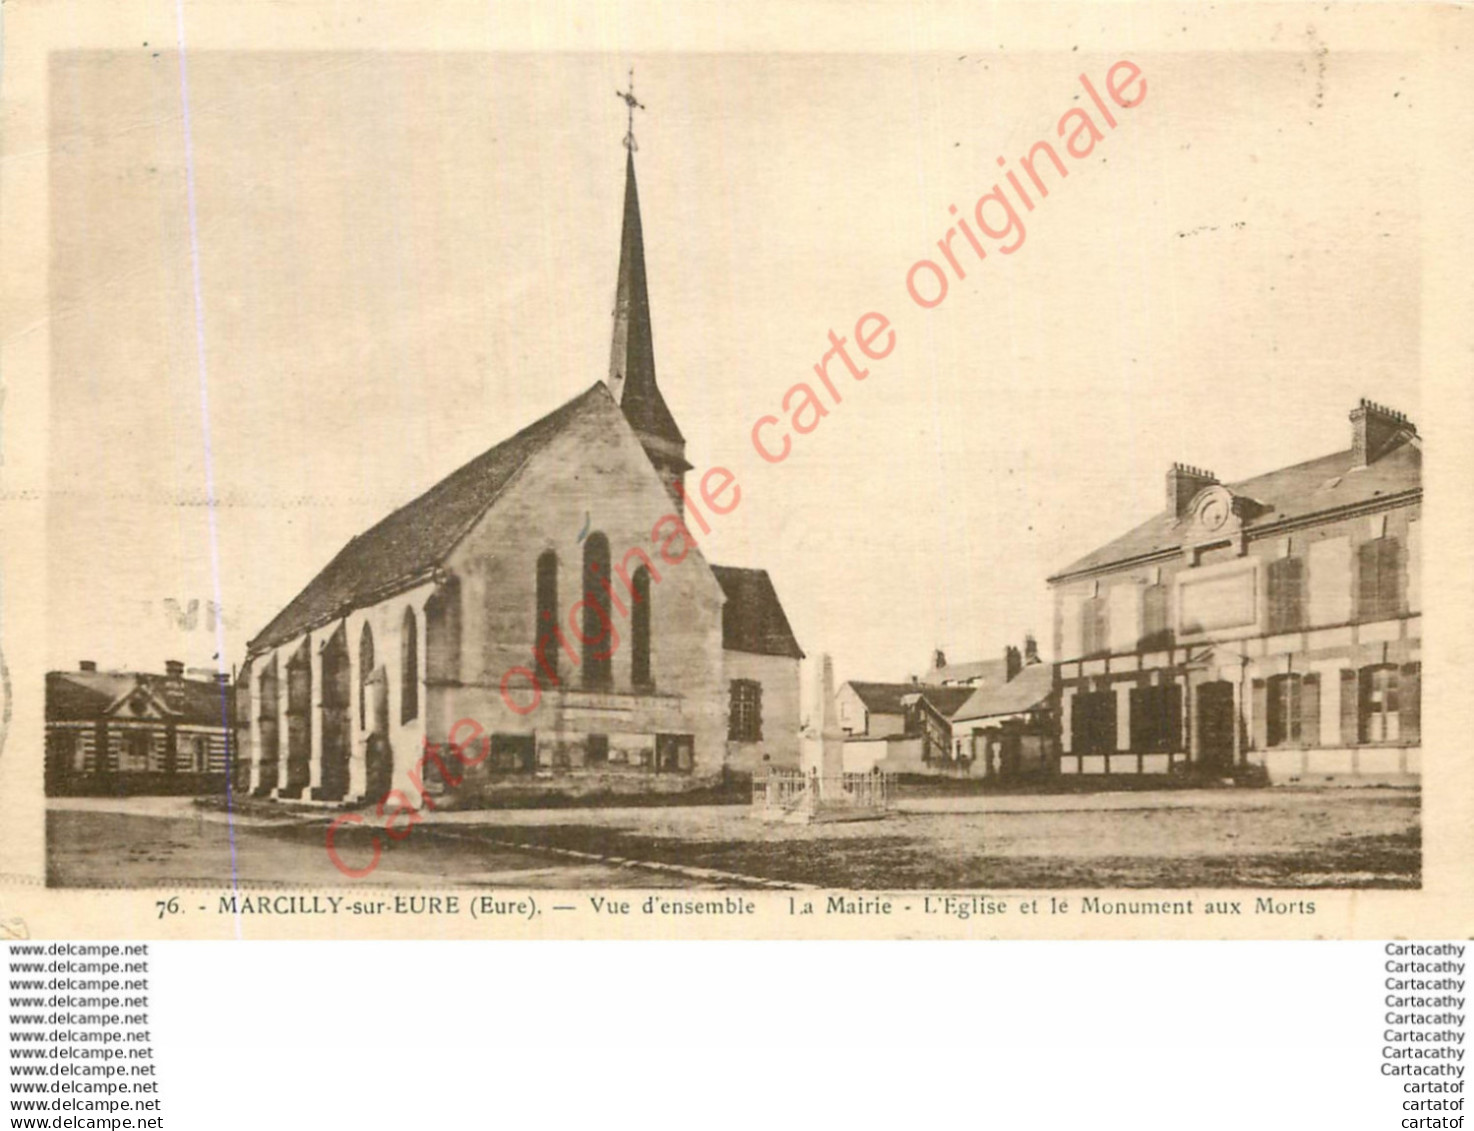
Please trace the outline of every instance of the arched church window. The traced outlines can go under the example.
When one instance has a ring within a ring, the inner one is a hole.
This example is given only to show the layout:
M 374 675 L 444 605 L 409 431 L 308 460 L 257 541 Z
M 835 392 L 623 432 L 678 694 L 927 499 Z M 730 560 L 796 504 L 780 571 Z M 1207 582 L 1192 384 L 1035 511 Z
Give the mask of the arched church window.
M 411 608 L 405 608 L 401 638 L 401 723 L 407 723 L 417 718 L 419 711 L 419 677 L 418 628 L 415 614 Z
M 613 624 L 607 604 L 605 584 L 610 576 L 611 557 L 609 540 L 602 532 L 593 532 L 586 538 L 584 546 L 583 592 L 582 596 L 583 608 L 581 638 L 584 686 L 596 689 L 606 689 L 612 686 Z
M 374 637 L 370 626 L 366 621 L 361 629 L 359 649 L 359 722 L 360 730 L 367 729 L 367 689 L 371 679 L 375 665 Z
M 424 662 L 426 684 L 455 681 L 459 677 L 460 663 L 460 588 L 458 580 L 452 575 L 427 600 L 424 608 L 426 647 Z
M 536 572 L 536 607 L 534 631 L 535 646 L 534 667 L 540 678 L 545 678 L 551 686 L 559 685 L 559 651 L 556 638 L 558 615 L 557 578 L 558 566 L 556 553 L 549 548 L 538 557 Z
M 636 688 L 647 688 L 653 685 L 651 670 L 651 595 L 649 570 L 642 566 L 636 570 L 633 578 L 632 639 L 631 682 Z

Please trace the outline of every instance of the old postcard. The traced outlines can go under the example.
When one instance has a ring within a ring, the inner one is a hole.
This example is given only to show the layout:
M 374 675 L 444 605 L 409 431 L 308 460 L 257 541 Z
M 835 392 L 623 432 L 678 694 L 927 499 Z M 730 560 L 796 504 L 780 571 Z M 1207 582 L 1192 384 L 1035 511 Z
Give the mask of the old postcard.
M 4 264 L 0 804 L 4 918 L 12 935 L 234 937 L 1261 937 L 1464 936 L 1474 927 L 1469 696 L 1470 425 L 1468 14 L 1431 6 L 931 7 L 758 6 L 742 28 L 694 5 L 561 8 L 185 4 L 164 8 L 23 2 L 5 9 Z

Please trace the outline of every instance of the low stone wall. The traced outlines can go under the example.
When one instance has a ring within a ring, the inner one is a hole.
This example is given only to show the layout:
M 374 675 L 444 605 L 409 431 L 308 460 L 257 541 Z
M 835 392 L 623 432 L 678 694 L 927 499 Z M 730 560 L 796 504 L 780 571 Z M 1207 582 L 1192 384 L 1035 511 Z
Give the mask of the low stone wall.
M 1321 785 L 1416 784 L 1421 778 L 1421 748 L 1416 746 L 1394 747 L 1368 747 L 1281 749 L 1248 752 L 1248 762 L 1262 767 L 1271 785 Z
M 1247 751 L 1237 771 L 1211 774 L 1183 753 L 1163 754 L 1060 755 L 1056 763 L 1061 777 L 1115 779 L 1136 777 L 1197 779 L 1208 777 L 1234 778 L 1249 784 L 1288 785 L 1416 785 L 1421 777 L 1421 747 L 1415 746 L 1336 747 L 1286 748 Z

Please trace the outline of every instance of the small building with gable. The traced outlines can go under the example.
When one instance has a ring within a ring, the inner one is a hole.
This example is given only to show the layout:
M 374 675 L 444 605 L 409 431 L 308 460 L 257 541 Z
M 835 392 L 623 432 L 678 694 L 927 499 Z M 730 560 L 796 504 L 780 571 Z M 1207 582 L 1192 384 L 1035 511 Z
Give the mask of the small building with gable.
M 952 736 L 950 717 L 974 692 L 968 686 L 943 686 L 916 682 L 889 683 L 865 681 L 846 681 L 835 693 L 836 716 L 844 737 L 844 771 L 854 773 L 877 771 L 913 774 L 945 773 L 951 757 Z
M 45 791 L 48 796 L 101 795 L 224 795 L 235 749 L 234 692 L 226 675 L 208 679 L 187 678 L 183 662 L 167 661 L 164 674 L 129 671 L 99 671 L 95 662 L 83 660 L 75 671 L 47 672 L 45 698 Z

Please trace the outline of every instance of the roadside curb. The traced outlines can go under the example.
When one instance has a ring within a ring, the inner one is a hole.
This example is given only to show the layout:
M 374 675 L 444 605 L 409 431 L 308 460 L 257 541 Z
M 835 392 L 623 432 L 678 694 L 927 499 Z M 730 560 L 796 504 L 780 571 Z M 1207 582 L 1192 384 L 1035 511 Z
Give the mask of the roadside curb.
M 715 869 L 636 859 L 495 837 L 481 836 L 447 831 L 445 825 L 430 825 L 426 831 L 453 839 L 532 853 L 542 853 L 570 859 L 634 869 L 642 869 L 711 882 L 738 883 L 753 887 L 777 890 L 820 890 L 814 885 L 768 879 Z

